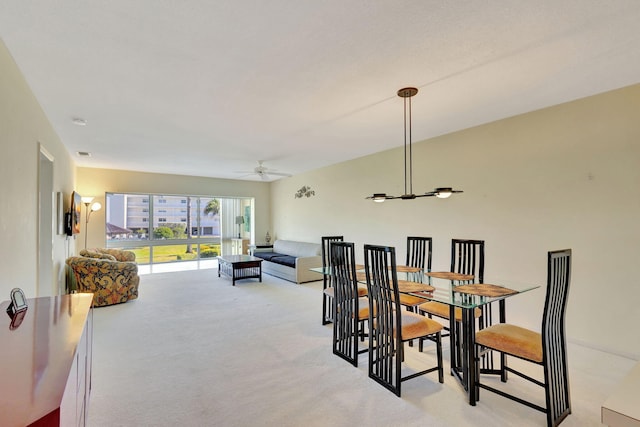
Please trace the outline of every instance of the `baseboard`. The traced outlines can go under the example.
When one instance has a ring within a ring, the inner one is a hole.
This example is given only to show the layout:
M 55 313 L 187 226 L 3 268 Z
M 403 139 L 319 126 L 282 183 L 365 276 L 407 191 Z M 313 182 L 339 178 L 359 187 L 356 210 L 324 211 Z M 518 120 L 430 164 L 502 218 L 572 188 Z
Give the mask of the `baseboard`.
M 593 343 L 571 338 L 567 338 L 567 342 L 574 344 L 587 348 L 618 356 L 634 361 L 640 361 L 640 354 L 636 354 L 627 352 L 613 351 L 608 347 L 598 345 L 594 345 Z

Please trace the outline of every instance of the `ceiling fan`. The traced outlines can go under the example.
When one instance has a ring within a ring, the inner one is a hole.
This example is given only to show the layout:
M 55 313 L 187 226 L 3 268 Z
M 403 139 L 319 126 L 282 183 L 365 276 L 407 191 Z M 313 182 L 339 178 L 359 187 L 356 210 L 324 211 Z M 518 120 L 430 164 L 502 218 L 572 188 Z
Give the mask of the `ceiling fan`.
M 248 174 L 246 176 L 253 175 L 257 175 L 260 179 L 265 180 L 269 180 L 272 176 L 283 177 L 289 177 L 293 175 L 287 173 L 279 172 L 275 169 L 269 168 L 263 165 L 263 160 L 259 160 L 257 168 L 256 166 L 253 171 L 242 171 L 238 173 L 243 173 Z

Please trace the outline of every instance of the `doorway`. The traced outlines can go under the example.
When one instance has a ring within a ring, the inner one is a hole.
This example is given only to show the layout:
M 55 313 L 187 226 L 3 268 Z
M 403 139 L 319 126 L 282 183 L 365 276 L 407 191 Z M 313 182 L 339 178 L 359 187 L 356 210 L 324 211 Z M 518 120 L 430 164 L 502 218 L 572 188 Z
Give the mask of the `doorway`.
M 55 283 L 53 272 L 54 208 L 54 200 L 53 183 L 54 175 L 53 171 L 54 161 L 53 157 L 40 143 L 39 148 L 38 181 L 38 263 L 36 293 L 37 296 L 50 296 L 56 294 L 54 291 Z

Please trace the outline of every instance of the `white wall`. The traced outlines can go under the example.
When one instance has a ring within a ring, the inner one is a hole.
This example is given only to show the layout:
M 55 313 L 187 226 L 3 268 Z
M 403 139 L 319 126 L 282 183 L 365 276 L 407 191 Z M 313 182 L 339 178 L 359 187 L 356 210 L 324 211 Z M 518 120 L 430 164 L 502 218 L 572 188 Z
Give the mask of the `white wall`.
M 64 264 L 68 252 L 73 250 L 73 241 L 62 235 L 55 235 L 53 245 L 54 270 L 50 289 L 40 289 L 37 296 L 38 246 L 37 226 L 38 222 L 38 177 L 39 143 L 54 157 L 54 192 L 63 192 L 65 196 L 65 209 L 69 208 L 69 201 L 74 181 L 74 164 L 58 137 L 3 42 L 0 39 L 0 144 L 2 156 L 0 171 L 0 234 L 2 241 L 0 248 L 0 301 L 8 299 L 10 290 L 14 287 L 21 287 L 28 298 L 59 294 Z
M 361 249 L 365 242 L 397 246 L 399 259 L 404 259 L 406 235 L 432 236 L 434 240 L 434 270 L 449 269 L 450 242 L 453 237 L 486 240 L 486 279 L 501 278 L 544 284 L 546 280 L 546 254 L 548 250 L 573 248 L 573 270 L 567 321 L 568 336 L 573 341 L 640 359 L 640 339 L 635 331 L 640 323 L 640 293 L 636 271 L 640 255 L 640 84 L 630 87 L 439 137 L 414 145 L 414 193 L 425 192 L 440 186 L 452 186 L 465 191 L 446 200 L 431 198 L 389 201 L 379 204 L 363 199 L 376 191 L 397 195 L 403 193 L 402 148 L 388 151 L 303 174 L 272 184 L 273 235 L 280 238 L 319 242 L 322 235 L 342 234 Z M 511 299 L 508 305 L 508 320 L 539 329 L 544 293 L 542 288 Z M 293 194 L 303 185 L 311 186 L 317 196 L 295 200 Z
M 220 179 L 186 176 L 134 172 L 120 170 L 85 168 L 77 168 L 77 174 L 78 192 L 82 195 L 95 197 L 94 201 L 98 201 L 103 205 L 103 209 L 92 213 L 89 224 L 88 247 L 103 247 L 105 243 L 105 192 L 112 192 L 174 195 L 192 195 L 228 197 L 255 197 L 255 220 L 256 240 L 261 241 L 268 228 L 271 220 L 269 207 L 270 193 L 270 187 L 268 183 L 263 182 Z M 83 249 L 85 228 L 83 223 L 79 239 L 83 242 L 77 248 Z M 83 221 L 85 213 L 83 205 Z

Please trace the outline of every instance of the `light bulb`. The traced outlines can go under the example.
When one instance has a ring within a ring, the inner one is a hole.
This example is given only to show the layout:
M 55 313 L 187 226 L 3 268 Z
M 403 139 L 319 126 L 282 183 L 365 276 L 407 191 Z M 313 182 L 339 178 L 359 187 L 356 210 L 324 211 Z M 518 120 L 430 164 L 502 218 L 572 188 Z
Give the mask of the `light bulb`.
M 437 189 L 436 190 L 436 197 L 441 198 L 447 198 L 451 196 L 452 194 L 452 189 L 450 188 L 439 188 Z

